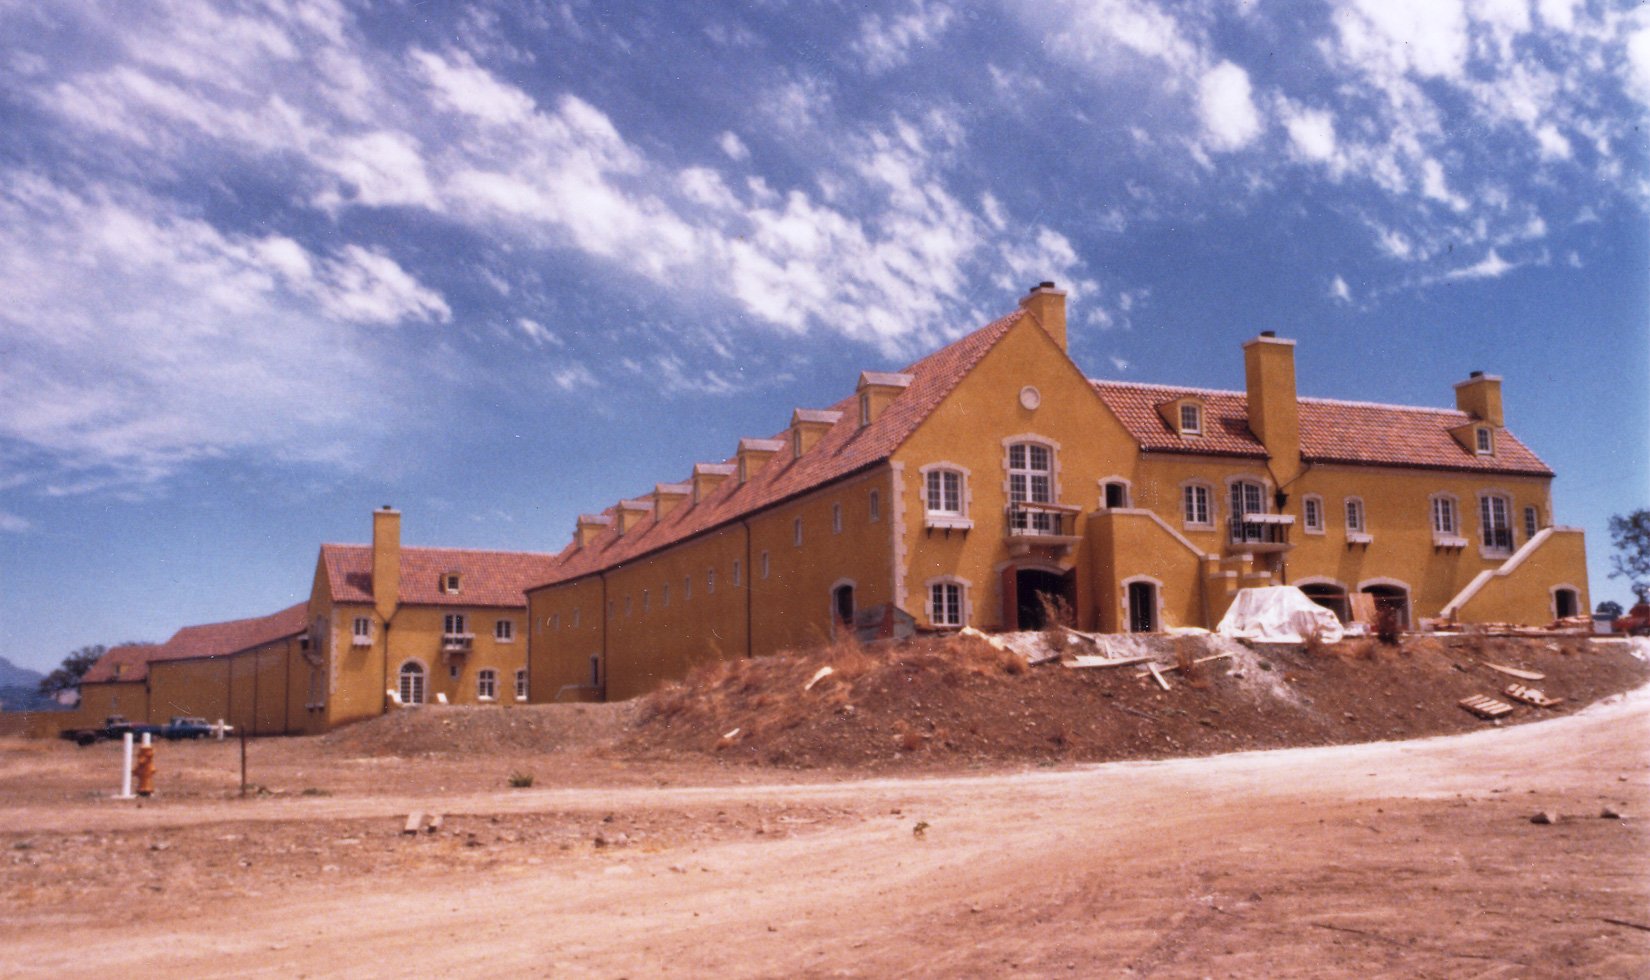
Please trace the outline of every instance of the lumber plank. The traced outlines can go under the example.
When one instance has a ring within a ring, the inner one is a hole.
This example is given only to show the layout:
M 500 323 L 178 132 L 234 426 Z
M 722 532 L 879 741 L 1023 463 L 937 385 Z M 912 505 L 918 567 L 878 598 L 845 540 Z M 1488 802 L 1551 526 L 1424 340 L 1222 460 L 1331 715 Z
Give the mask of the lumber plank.
M 1546 676 L 1544 673 L 1516 668 L 1485 661 L 1482 661 L 1483 665 L 1500 673 L 1523 680 L 1536 681 L 1544 680 Z
M 1147 666 L 1152 677 L 1161 688 L 1166 691 L 1170 690 L 1170 686 L 1155 662 L 1149 662 Z

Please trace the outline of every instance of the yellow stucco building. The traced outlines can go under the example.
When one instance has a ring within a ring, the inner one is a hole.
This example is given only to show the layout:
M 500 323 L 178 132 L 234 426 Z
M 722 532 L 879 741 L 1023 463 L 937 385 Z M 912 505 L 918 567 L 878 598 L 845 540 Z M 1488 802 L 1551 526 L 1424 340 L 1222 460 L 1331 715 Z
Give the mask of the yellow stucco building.
M 133 644 L 112 649 L 87 672 L 71 727 L 93 726 L 112 713 L 157 725 L 178 714 L 222 720 L 251 735 L 319 733 L 348 722 L 379 715 L 398 703 L 511 704 L 527 701 L 524 587 L 552 573 L 556 557 L 545 554 L 400 546 L 400 513 L 387 507 L 374 512 L 371 545 L 322 544 L 308 600 L 270 616 L 183 628 L 163 644 Z
M 1346 617 L 1361 593 L 1415 625 L 1422 619 L 1540 623 L 1588 609 L 1582 532 L 1551 525 L 1551 471 L 1504 426 L 1499 379 L 1476 374 L 1457 385 L 1453 410 L 1299 398 L 1292 342 L 1263 333 L 1243 346 L 1245 391 L 1218 391 L 1091 380 L 1067 357 L 1065 294 L 1044 282 L 1015 311 L 897 373 L 863 372 L 852 395 L 825 409 L 796 409 L 786 430 L 770 438 L 741 438 L 728 459 L 695 465 L 686 477 L 578 519 L 573 540 L 527 597 L 529 684 L 533 701 L 633 698 L 705 659 L 766 654 L 829 637 L 845 620 L 867 626 L 908 617 L 921 629 L 1014 629 L 1042 623 L 1041 592 L 1065 599 L 1082 629 L 1117 631 L 1215 625 L 1240 587 L 1292 583 Z

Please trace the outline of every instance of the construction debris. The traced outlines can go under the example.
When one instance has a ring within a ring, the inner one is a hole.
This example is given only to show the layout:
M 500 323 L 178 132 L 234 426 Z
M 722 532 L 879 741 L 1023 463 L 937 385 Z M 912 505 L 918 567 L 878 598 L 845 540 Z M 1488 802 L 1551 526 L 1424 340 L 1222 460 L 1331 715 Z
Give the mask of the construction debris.
M 1483 665 L 1491 669 L 1512 677 L 1530 681 L 1542 681 L 1547 676 L 1543 673 L 1515 668 L 1484 661 Z
M 1152 660 L 1152 656 L 1143 656 L 1116 658 L 1110 658 L 1102 656 L 1083 656 L 1079 655 L 1063 660 L 1062 665 L 1068 668 L 1107 668 L 1146 663 Z
M 818 669 L 806 683 L 803 688 L 804 691 L 810 691 L 818 682 L 836 672 L 832 666 L 827 665 Z
M 414 835 L 418 834 L 423 821 L 424 814 L 419 811 L 414 811 L 407 816 L 402 832 L 405 835 Z
M 1531 816 L 1530 821 L 1532 824 L 1543 825 L 1552 825 L 1558 823 L 1559 819 L 1559 815 L 1551 811 L 1541 811 Z
M 1537 707 L 1553 707 L 1563 702 L 1564 698 L 1552 698 L 1547 696 L 1540 690 L 1518 684 L 1509 684 L 1504 691 L 1505 695 L 1517 701 Z
M 1473 695 L 1458 702 L 1460 707 L 1481 718 L 1488 720 L 1493 720 L 1512 713 L 1514 708 L 1510 705 L 1484 695 Z
M 1161 688 L 1166 691 L 1170 690 L 1170 685 L 1155 662 L 1150 662 L 1146 665 L 1152 677 Z

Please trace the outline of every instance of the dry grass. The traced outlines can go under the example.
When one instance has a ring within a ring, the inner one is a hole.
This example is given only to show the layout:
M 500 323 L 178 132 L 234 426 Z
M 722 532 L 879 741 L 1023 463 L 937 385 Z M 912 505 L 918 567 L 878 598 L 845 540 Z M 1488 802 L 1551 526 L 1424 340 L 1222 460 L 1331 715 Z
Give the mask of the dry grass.
M 1074 611 L 1063 596 L 1044 592 L 1037 592 L 1037 599 L 1042 612 L 1044 625 L 1042 631 L 1047 645 L 1053 649 L 1061 649 L 1067 640 L 1064 628 L 1074 628 L 1076 621 Z
M 1188 686 L 1198 689 L 1208 688 L 1211 684 L 1205 664 L 1197 663 L 1197 655 L 1202 649 L 1201 645 L 1192 637 L 1177 637 L 1174 641 L 1175 666 Z

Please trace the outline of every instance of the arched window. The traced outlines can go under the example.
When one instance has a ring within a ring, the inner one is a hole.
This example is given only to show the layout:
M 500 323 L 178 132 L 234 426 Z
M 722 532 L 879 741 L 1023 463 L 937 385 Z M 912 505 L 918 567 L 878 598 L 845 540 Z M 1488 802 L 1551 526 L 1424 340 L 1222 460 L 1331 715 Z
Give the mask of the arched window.
M 425 668 L 417 661 L 409 661 L 400 668 L 398 676 L 398 691 L 401 702 L 407 705 L 423 704 L 425 700 Z

